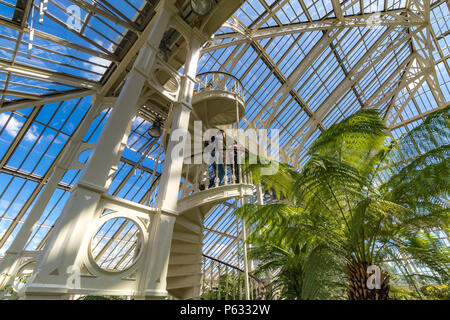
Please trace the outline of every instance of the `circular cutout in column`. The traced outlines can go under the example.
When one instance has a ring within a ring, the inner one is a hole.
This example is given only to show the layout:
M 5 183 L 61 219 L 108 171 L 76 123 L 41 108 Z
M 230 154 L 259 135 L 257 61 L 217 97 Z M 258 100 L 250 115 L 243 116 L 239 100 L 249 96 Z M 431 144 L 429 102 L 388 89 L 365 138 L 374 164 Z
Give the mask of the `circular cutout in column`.
M 104 223 L 97 231 L 93 237 L 90 244 L 90 253 L 92 258 L 101 270 L 111 272 L 119 272 L 130 268 L 138 259 L 141 253 L 142 241 L 142 232 L 137 224 L 131 220 L 126 218 L 112 218 Z

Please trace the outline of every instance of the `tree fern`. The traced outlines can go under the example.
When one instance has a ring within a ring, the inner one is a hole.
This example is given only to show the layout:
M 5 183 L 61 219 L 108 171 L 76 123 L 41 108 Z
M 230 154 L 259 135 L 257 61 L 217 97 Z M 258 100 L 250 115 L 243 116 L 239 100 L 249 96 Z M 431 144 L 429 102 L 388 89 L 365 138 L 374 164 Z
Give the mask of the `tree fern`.
M 406 256 L 423 266 L 434 270 L 436 281 L 448 281 L 448 249 L 439 244 L 439 240 L 432 236 L 432 230 L 448 230 L 449 215 L 447 204 L 440 199 L 449 193 L 449 174 L 448 159 L 450 135 L 448 107 L 430 115 L 425 121 L 407 134 L 393 141 L 390 137 L 378 110 L 362 110 L 328 129 L 311 146 L 309 152 L 310 158 L 301 172 L 285 164 L 280 164 L 278 172 L 270 176 L 260 176 L 261 165 L 248 165 L 246 170 L 252 172 L 256 182 L 263 184 L 266 189 L 273 189 L 279 199 L 282 195 L 291 204 L 247 205 L 234 212 L 254 227 L 248 241 L 266 249 L 275 246 L 294 252 L 296 248 L 307 245 L 308 249 L 301 257 L 302 265 L 288 265 L 301 269 L 302 281 L 300 298 L 311 299 L 326 296 L 322 289 L 337 293 L 344 285 L 343 281 L 351 273 L 371 264 L 378 264 L 386 270 L 390 267 L 385 262 L 390 259 L 394 263 L 400 264 L 399 255 Z M 406 281 L 419 292 L 416 280 L 428 277 L 411 275 L 409 270 L 402 271 Z M 352 288 L 348 296 L 361 298 L 372 296 L 369 291 L 361 295 Z M 367 275 L 352 274 L 352 281 L 363 281 Z M 410 161 L 401 157 L 406 151 L 413 155 Z M 268 249 L 262 259 L 269 261 L 271 256 Z M 389 291 L 389 286 L 384 282 L 384 289 Z M 272 260 L 278 259 L 274 251 Z M 416 153 L 408 152 L 414 148 Z

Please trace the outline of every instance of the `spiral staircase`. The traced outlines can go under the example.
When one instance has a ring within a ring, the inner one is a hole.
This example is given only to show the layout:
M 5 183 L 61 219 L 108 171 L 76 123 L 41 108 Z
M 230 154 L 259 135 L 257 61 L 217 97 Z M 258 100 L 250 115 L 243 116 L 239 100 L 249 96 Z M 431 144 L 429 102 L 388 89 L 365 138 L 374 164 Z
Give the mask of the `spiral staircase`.
M 254 192 L 251 176 L 244 174 L 239 164 L 225 164 L 225 175 L 222 182 L 216 178 L 210 188 L 211 174 L 217 177 L 219 172 L 211 173 L 208 165 L 204 164 L 186 164 L 193 161 L 185 161 L 183 166 L 181 187 L 176 211 L 177 215 L 172 237 L 167 276 L 167 290 L 171 299 L 199 299 L 209 290 L 211 298 L 221 275 L 216 269 L 219 264 L 223 271 L 228 270 L 242 278 L 243 271 L 222 261 L 202 256 L 204 219 L 213 207 L 232 198 L 243 198 L 252 196 Z M 195 90 L 189 130 L 194 138 L 194 121 L 202 121 L 205 130 L 213 128 L 229 128 L 244 116 L 245 108 L 243 92 L 240 81 L 228 74 L 219 72 L 211 72 L 199 75 Z M 148 216 L 155 213 L 157 209 L 103 194 L 101 204 L 98 208 L 98 227 L 110 219 L 120 219 L 125 216 L 138 223 L 136 230 L 147 230 Z M 110 281 L 124 281 L 128 286 L 124 292 L 133 292 L 135 278 L 133 268 L 137 268 L 142 259 L 135 258 L 132 263 L 132 268 L 123 270 L 103 270 L 97 260 L 91 263 L 88 250 L 79 250 L 88 254 L 83 259 L 82 277 L 89 280 L 102 279 L 106 272 L 119 278 Z M 14 266 L 27 266 L 27 271 L 32 272 L 35 263 L 43 253 L 41 251 L 21 252 L 19 259 Z M 205 264 L 207 260 L 210 269 L 216 270 L 213 277 L 208 271 L 208 279 L 205 275 Z M 9 281 L 20 274 L 22 269 L 10 273 L 7 280 Z M 260 282 L 252 278 L 254 290 L 260 288 Z M 129 221 L 125 219 L 117 232 L 118 235 Z M 194 158 L 192 150 L 188 149 L 186 157 Z M 127 273 L 127 277 L 122 276 L 123 271 Z M 139 248 L 139 241 L 135 244 Z M 97 252 L 96 257 L 102 255 Z M 163 141 L 163 145 L 168 143 Z
M 212 188 L 208 188 L 210 174 L 208 165 L 202 164 L 185 164 L 183 169 L 182 176 L 181 196 L 178 202 L 177 211 L 179 215 L 176 220 L 173 233 L 167 279 L 167 290 L 174 299 L 198 299 L 201 293 L 203 276 L 202 267 L 204 258 L 202 254 L 203 224 L 205 217 L 214 206 L 232 198 L 253 196 L 254 187 L 251 183 L 251 178 L 235 168 L 239 164 L 226 165 L 224 181 L 219 184 L 218 178 Z M 243 116 L 245 110 L 242 87 L 239 80 L 230 75 L 220 72 L 211 72 L 199 75 L 198 81 L 193 99 L 193 109 L 189 129 L 193 134 L 193 121 L 200 120 L 204 125 L 204 129 L 213 128 L 221 128 L 232 125 Z M 186 157 L 193 157 L 192 153 Z
M 206 215 L 212 207 L 222 202 L 235 197 L 245 196 L 245 197 L 253 195 L 253 185 L 243 183 L 218 187 L 206 190 L 183 199 L 179 203 L 179 207 L 182 210 L 175 223 L 173 234 L 167 280 L 167 291 L 174 297 L 178 299 L 194 299 L 199 297 L 202 278 L 202 254 L 203 222 Z M 198 201 L 198 206 L 194 204 Z

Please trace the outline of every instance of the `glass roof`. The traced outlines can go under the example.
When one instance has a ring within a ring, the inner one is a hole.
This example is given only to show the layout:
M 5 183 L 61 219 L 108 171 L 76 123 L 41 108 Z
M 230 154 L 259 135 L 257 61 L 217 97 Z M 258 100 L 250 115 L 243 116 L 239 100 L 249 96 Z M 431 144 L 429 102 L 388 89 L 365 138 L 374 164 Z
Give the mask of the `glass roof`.
M 286 154 L 286 161 L 300 168 L 307 160 L 307 148 L 322 131 L 361 108 L 376 107 L 384 110 L 393 137 L 397 137 L 420 123 L 427 114 L 448 104 L 450 100 L 450 68 L 449 3 L 443 0 L 432 1 L 430 13 L 431 27 L 422 30 L 417 21 L 403 19 L 406 11 L 413 10 L 415 1 L 379 0 L 278 0 L 247 0 L 203 48 L 198 73 L 210 71 L 224 71 L 239 78 L 245 90 L 246 114 L 239 127 L 281 128 L 280 143 Z M 96 1 L 50 0 L 43 14 L 38 1 L 20 2 L 21 7 L 13 0 L 0 0 L 0 254 L 7 249 L 33 205 L 65 147 L 91 107 L 92 91 L 103 87 L 151 18 L 155 1 L 135 0 Z M 160 176 L 164 163 L 164 153 L 159 142 L 149 137 L 147 131 L 152 124 L 137 116 L 109 192 L 113 196 L 153 206 Z M 212 209 L 205 222 L 204 239 L 204 253 L 237 265 L 243 263 L 236 251 L 243 225 L 230 214 L 237 204 L 232 200 Z M 67 171 L 44 211 L 26 246 L 26 250 L 41 250 L 69 196 L 69 191 L 79 178 L 80 170 L 73 169 Z M 430 36 L 432 46 L 429 56 L 435 76 L 427 78 L 414 72 L 421 67 L 416 57 L 421 53 L 416 37 L 422 31 Z M 107 108 L 93 121 L 83 141 L 89 143 L 95 143 L 110 112 Z M 60 102 L 40 103 L 50 95 L 61 95 Z M 417 150 L 405 150 L 405 159 L 412 158 Z M 79 15 L 65 9 L 73 5 L 79 6 Z M 88 150 L 79 157 L 79 162 L 85 162 L 90 154 Z M 412 81 L 415 75 L 420 81 Z

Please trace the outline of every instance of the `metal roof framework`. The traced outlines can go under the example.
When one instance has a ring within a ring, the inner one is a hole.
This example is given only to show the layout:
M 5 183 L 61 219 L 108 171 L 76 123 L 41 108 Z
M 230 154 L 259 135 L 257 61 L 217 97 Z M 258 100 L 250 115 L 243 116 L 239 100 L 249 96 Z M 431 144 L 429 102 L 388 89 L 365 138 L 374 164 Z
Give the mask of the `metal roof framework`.
M 247 0 L 240 7 L 204 46 L 198 72 L 223 71 L 234 75 L 243 83 L 247 105 L 246 118 L 239 123 L 242 128 L 281 129 L 280 144 L 283 160 L 300 167 L 308 160 L 307 149 L 322 131 L 361 108 L 379 108 L 383 110 L 393 137 L 398 137 L 418 124 L 430 113 L 447 105 L 450 100 L 450 72 L 449 3 L 443 0 L 427 2 L 412 0 Z M 156 1 L 124 0 L 120 2 L 68 0 L 49 0 L 43 12 L 38 1 L 0 0 L 0 253 L 7 249 L 63 153 L 91 107 L 91 96 L 97 91 L 108 97 L 115 95 L 150 21 Z M 149 137 L 147 131 L 151 124 L 137 116 L 109 193 L 114 196 L 140 203 L 153 204 L 164 159 L 159 142 Z M 231 214 L 238 203 L 226 202 L 212 209 L 205 221 L 204 253 L 242 267 L 241 242 L 242 224 Z M 31 251 L 42 249 L 80 173 L 80 168 L 68 170 L 60 182 L 25 248 Z M 94 144 L 109 114 L 106 107 L 93 122 L 83 140 L 84 144 Z M 406 150 L 398 161 L 407 161 L 422 151 L 416 145 L 414 150 Z M 65 9 L 72 5 L 78 5 L 81 15 L 75 18 Z M 79 158 L 80 163 L 86 161 L 90 152 L 87 148 Z

